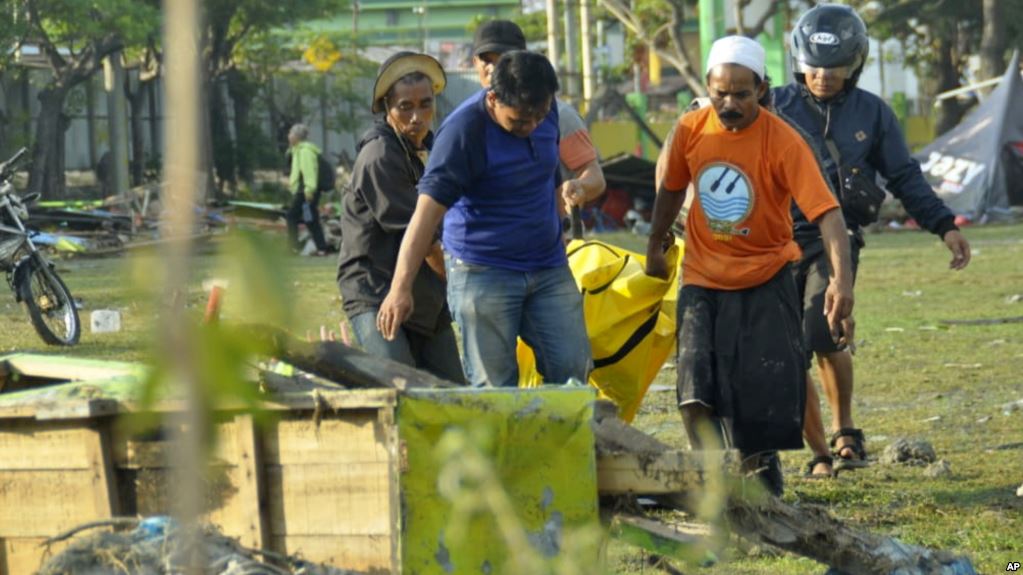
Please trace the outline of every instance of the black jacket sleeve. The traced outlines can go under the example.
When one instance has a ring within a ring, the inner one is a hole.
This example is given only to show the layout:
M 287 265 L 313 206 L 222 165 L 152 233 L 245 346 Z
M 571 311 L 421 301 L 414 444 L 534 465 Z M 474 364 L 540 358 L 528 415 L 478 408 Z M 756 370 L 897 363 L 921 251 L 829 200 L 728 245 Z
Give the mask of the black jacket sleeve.
M 399 148 L 392 149 L 385 138 L 380 137 L 367 142 L 360 151 L 353 175 L 353 193 L 359 194 L 371 212 L 373 218 L 383 230 L 390 233 L 404 231 L 414 212 L 417 197 L 414 180 L 403 151 Z
M 908 213 L 925 229 L 940 236 L 954 227 L 954 215 L 937 196 L 924 177 L 918 161 L 912 158 L 894 112 L 884 102 L 879 102 L 881 107 L 879 133 L 876 143 L 871 152 L 871 163 L 887 182 L 887 189 L 900 200 Z

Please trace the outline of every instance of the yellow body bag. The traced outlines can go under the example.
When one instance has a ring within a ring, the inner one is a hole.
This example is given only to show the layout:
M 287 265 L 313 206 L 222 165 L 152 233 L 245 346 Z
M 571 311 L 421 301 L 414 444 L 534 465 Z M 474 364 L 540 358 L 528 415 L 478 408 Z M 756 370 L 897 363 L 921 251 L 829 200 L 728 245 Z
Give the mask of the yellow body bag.
M 583 309 L 595 367 L 589 377 L 589 383 L 599 390 L 601 397 L 609 399 L 618 405 L 620 417 L 626 421 L 632 421 L 649 386 L 676 346 L 676 314 L 678 277 L 684 244 L 680 239 L 666 253 L 669 276 L 666 280 L 645 275 L 645 256 L 598 241 L 573 240 L 568 246 L 569 264 L 583 297 Z M 544 383 L 537 371 L 532 350 L 520 339 L 517 351 L 520 387 L 535 387 Z

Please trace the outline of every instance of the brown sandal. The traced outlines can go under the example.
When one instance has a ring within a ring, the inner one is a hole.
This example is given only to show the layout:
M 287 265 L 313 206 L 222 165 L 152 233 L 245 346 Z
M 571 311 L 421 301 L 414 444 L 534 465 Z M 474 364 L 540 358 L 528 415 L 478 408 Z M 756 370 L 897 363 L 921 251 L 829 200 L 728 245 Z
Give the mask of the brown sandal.
M 829 444 L 834 449 L 833 454 L 837 461 L 833 467 L 836 472 L 845 469 L 854 469 L 863 468 L 869 466 L 867 459 L 867 453 L 864 446 L 865 438 L 861 429 L 855 428 L 841 428 L 831 436 Z M 836 448 L 837 442 L 840 437 L 849 437 L 853 439 L 853 443 L 841 446 Z M 855 459 L 848 455 L 847 450 L 851 450 L 856 457 Z
M 805 471 L 803 475 L 805 479 L 819 480 L 835 478 L 836 474 L 834 466 L 834 458 L 830 455 L 819 455 L 811 459 L 806 465 Z M 829 473 L 814 473 L 814 468 L 820 464 L 825 464 L 831 467 L 832 471 Z

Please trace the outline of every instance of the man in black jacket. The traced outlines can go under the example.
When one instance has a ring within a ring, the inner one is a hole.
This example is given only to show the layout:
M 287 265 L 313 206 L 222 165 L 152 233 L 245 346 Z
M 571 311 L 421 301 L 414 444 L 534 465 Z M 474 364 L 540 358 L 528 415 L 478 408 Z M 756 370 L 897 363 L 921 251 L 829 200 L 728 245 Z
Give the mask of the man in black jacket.
M 436 96 L 443 90 L 446 80 L 441 65 L 428 55 L 400 51 L 382 64 L 374 88 L 372 112 L 383 115 L 361 138 L 353 171 L 351 190 L 344 198 L 342 216 L 342 241 L 338 273 L 338 282 L 345 310 L 359 343 L 368 353 L 424 369 L 441 378 L 461 383 L 464 378 L 446 299 L 442 256 L 438 242 L 426 265 L 420 268 L 413 284 L 414 311 L 393 340 L 386 340 L 378 330 L 376 319 L 379 308 L 390 287 L 400 245 L 417 202 L 416 184 L 423 174 L 426 157 L 432 144 L 431 127 Z
M 970 245 L 954 224 L 954 216 L 935 194 L 924 178 L 919 165 L 911 156 L 893 111 L 877 96 L 855 87 L 869 51 L 865 24 L 851 8 L 842 5 L 826 4 L 814 7 L 801 16 L 792 31 L 791 54 L 795 82 L 774 90 L 774 108 L 808 134 L 823 163 L 823 169 L 839 194 L 850 235 L 853 270 L 855 275 L 860 247 L 864 246 L 861 227 L 870 222 L 870 211 L 858 210 L 854 196 L 857 188 L 872 185 L 877 174 L 885 179 L 887 188 L 922 227 L 942 238 L 952 255 L 951 269 L 964 269 L 970 260 Z M 794 235 L 804 253 L 796 272 L 804 307 L 804 334 L 807 351 L 817 355 L 822 384 L 832 409 L 834 433 L 830 441 L 838 460 L 833 469 L 861 467 L 866 463 L 863 432 L 854 425 L 851 410 L 853 371 L 850 350 L 837 346 L 830 336 L 821 308 L 829 271 L 818 227 L 810 222 L 793 205 Z M 812 434 L 824 435 L 812 380 L 808 378 L 807 426 L 803 430 L 813 448 Z M 831 457 L 825 450 L 810 462 L 808 472 L 817 476 L 831 472 Z

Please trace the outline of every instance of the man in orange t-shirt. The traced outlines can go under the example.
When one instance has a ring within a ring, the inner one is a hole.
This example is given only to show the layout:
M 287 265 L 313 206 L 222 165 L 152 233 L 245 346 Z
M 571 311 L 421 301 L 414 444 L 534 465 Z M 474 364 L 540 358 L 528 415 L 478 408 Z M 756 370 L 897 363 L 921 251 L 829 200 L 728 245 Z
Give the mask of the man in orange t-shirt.
M 668 157 L 664 182 L 656 197 L 647 252 L 647 274 L 667 277 L 662 244 L 684 201 L 686 188 L 691 182 L 697 191 L 686 221 L 686 251 L 679 299 L 678 400 L 691 443 L 696 450 L 723 440 L 741 452 L 746 470 L 757 470 L 770 492 L 781 494 L 782 482 L 777 450 L 802 448 L 801 432 L 805 401 L 806 356 L 802 349 L 801 312 L 790 265 L 802 255 L 793 238 L 790 209 L 793 199 L 810 220 L 819 224 L 833 272 L 827 293 L 825 310 L 834 338 L 845 328 L 851 334 L 848 322 L 853 304 L 849 245 L 839 205 L 822 177 L 815 158 L 803 139 L 785 122 L 758 105 L 767 92 L 763 48 L 750 38 L 731 36 L 715 41 L 708 58 L 707 87 L 713 106 L 683 115 L 678 124 Z

